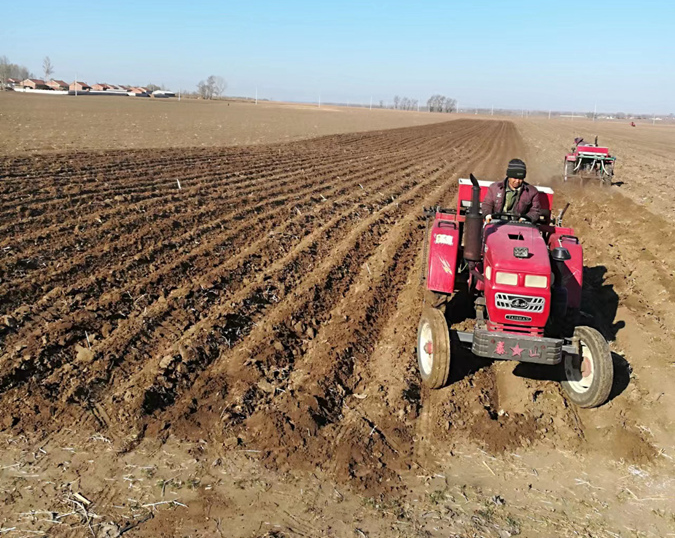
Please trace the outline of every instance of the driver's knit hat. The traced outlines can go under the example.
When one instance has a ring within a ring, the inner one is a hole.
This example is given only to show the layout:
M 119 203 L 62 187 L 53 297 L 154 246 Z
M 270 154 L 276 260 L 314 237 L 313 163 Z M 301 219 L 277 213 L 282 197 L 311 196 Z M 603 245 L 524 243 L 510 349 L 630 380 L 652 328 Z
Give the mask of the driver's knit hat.
M 512 159 L 508 164 L 506 173 L 508 178 L 525 179 L 526 175 L 526 166 L 524 162 L 520 159 Z

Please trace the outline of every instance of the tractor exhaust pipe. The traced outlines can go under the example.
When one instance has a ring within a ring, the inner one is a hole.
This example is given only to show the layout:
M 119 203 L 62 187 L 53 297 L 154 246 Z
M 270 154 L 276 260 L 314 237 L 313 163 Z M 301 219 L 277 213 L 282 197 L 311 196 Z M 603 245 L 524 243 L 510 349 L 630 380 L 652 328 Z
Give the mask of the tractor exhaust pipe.
M 465 216 L 464 237 L 464 259 L 469 262 L 477 262 L 481 261 L 483 219 L 480 208 L 480 187 L 477 180 L 473 174 L 470 174 L 470 179 L 472 183 L 472 196 L 471 205 Z

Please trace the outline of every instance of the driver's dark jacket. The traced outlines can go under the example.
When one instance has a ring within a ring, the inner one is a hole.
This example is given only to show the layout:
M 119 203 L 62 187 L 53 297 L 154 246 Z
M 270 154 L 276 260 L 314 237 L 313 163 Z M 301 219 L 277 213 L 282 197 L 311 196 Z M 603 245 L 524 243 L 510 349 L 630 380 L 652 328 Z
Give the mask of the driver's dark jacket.
M 541 214 L 541 207 L 539 199 L 539 191 L 533 186 L 523 181 L 520 196 L 515 206 L 509 213 L 521 217 L 525 217 L 531 222 L 537 222 Z M 501 213 L 503 209 L 508 178 L 502 181 L 495 182 L 489 187 L 485 198 L 481 205 L 481 209 L 483 216 L 490 214 Z

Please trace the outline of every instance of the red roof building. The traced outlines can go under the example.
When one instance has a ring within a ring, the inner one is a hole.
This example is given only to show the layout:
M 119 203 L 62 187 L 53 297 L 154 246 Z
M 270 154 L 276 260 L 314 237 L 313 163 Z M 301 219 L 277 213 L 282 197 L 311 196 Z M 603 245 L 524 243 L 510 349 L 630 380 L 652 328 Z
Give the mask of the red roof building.
M 89 85 L 83 82 L 77 81 L 75 81 L 69 85 L 69 90 L 72 91 L 88 91 L 92 89 Z
M 65 81 L 59 80 L 51 80 L 45 84 L 50 88 L 54 90 L 67 90 L 69 89 L 69 85 Z
M 43 80 L 39 79 L 25 79 L 21 84 L 24 88 L 39 89 L 49 89 L 49 87 Z

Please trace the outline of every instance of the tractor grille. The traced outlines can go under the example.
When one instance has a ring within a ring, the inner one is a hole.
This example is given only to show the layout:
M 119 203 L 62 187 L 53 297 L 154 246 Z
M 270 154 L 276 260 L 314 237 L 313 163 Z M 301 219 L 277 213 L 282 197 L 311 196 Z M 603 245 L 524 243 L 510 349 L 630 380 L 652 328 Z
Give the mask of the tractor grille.
M 501 309 L 535 313 L 539 313 L 543 312 L 545 304 L 545 299 L 541 297 L 536 297 L 517 295 L 502 293 L 496 293 L 495 300 L 496 306 Z

